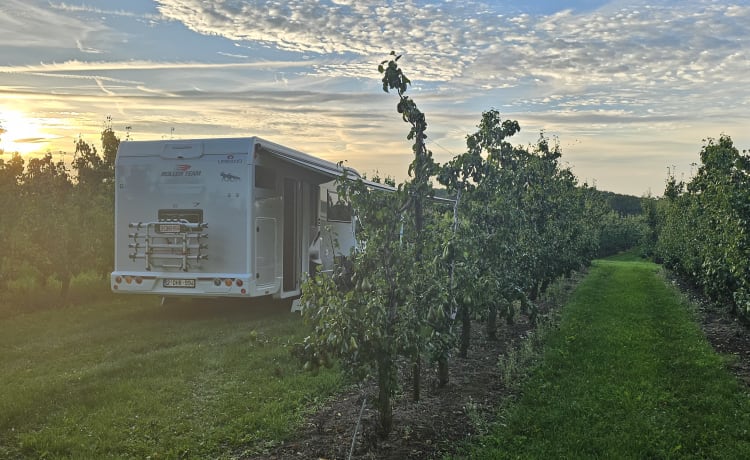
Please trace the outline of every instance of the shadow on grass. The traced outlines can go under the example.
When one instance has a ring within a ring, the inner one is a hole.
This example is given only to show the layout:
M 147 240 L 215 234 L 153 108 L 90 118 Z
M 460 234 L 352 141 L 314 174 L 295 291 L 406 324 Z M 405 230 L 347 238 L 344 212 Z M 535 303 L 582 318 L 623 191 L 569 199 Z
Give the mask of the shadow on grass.
M 140 320 L 156 320 L 194 322 L 220 319 L 227 319 L 239 321 L 265 319 L 291 315 L 291 306 L 292 300 L 286 299 L 280 300 L 267 297 L 251 299 L 219 298 L 202 298 L 194 299 L 168 298 L 162 305 L 157 302 L 153 309 L 140 310 L 134 313 L 134 317 Z
M 626 251 L 623 251 L 617 254 L 606 257 L 602 260 L 616 261 L 621 262 L 643 262 L 649 260 L 642 256 L 642 250 L 637 247 Z

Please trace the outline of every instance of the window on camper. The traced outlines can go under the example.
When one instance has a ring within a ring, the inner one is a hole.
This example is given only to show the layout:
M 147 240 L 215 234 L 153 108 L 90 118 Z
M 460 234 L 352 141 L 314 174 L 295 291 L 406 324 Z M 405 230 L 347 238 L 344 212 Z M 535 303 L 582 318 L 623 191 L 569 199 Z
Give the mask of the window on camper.
M 194 224 L 198 224 L 203 223 L 203 210 L 199 209 L 160 209 L 158 212 L 158 223 L 155 228 L 157 233 L 166 234 L 177 234 L 186 231 L 183 225 L 184 221 Z
M 337 193 L 329 191 L 327 191 L 327 221 L 332 222 L 351 222 L 352 216 L 352 212 L 350 204 L 340 199 Z
M 160 222 L 167 221 L 176 221 L 185 220 L 191 223 L 203 223 L 203 209 L 160 209 L 158 212 L 158 219 Z
M 257 188 L 273 190 L 276 188 L 276 174 L 274 170 L 270 168 L 258 165 L 255 165 L 255 170 L 254 174 L 255 186 Z

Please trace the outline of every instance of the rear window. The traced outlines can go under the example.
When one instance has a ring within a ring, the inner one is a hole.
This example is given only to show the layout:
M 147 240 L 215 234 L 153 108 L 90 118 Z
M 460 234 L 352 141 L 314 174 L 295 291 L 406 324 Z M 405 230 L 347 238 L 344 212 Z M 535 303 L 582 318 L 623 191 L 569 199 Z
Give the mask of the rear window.
M 327 193 L 327 220 L 333 222 L 351 222 L 352 213 L 350 204 L 340 199 L 337 193 L 329 191 Z
M 255 165 L 255 172 L 254 176 L 255 180 L 255 187 L 257 188 L 274 190 L 276 187 L 276 175 L 273 169 L 258 165 Z
M 158 212 L 158 219 L 160 222 L 177 221 L 185 220 L 191 223 L 203 223 L 203 209 L 160 209 Z

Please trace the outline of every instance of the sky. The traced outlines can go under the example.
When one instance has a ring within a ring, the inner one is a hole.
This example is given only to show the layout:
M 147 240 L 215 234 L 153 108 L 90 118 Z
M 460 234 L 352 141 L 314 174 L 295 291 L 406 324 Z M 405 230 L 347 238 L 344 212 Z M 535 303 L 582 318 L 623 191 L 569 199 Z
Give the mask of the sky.
M 427 117 L 428 148 L 439 163 L 465 151 L 465 137 L 475 131 L 484 110 L 497 109 L 503 118 L 517 120 L 522 130 L 511 143 L 528 147 L 543 133 L 561 146 L 563 163 L 571 168 L 580 182 L 618 193 L 661 196 L 668 172 L 689 180 L 705 139 L 729 135 L 740 150 L 750 147 L 750 0 L 553 1 L 369 0 L 95 0 L 81 1 L 1 0 L 0 11 L 0 149 L 29 155 L 48 152 L 70 159 L 79 138 L 98 146 L 101 130 L 109 125 L 123 141 L 215 137 L 258 136 L 335 162 L 343 161 L 363 173 L 405 179 L 412 155 L 407 126 L 396 111 L 397 95 L 384 93 L 377 67 L 393 50 L 403 55 L 399 63 L 412 82 L 408 93 Z

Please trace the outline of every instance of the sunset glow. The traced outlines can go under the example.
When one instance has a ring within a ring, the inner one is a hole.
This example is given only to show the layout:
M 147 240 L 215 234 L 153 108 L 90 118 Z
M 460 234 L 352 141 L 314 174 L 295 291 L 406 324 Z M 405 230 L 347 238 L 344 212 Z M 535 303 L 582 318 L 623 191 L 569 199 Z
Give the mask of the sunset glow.
M 27 115 L 19 111 L 0 109 L 0 127 L 4 132 L 0 133 L 0 149 L 7 153 L 18 153 L 23 155 L 36 152 L 40 153 L 44 153 L 55 136 L 50 134 L 45 131 L 45 126 L 50 120 L 41 120 Z

